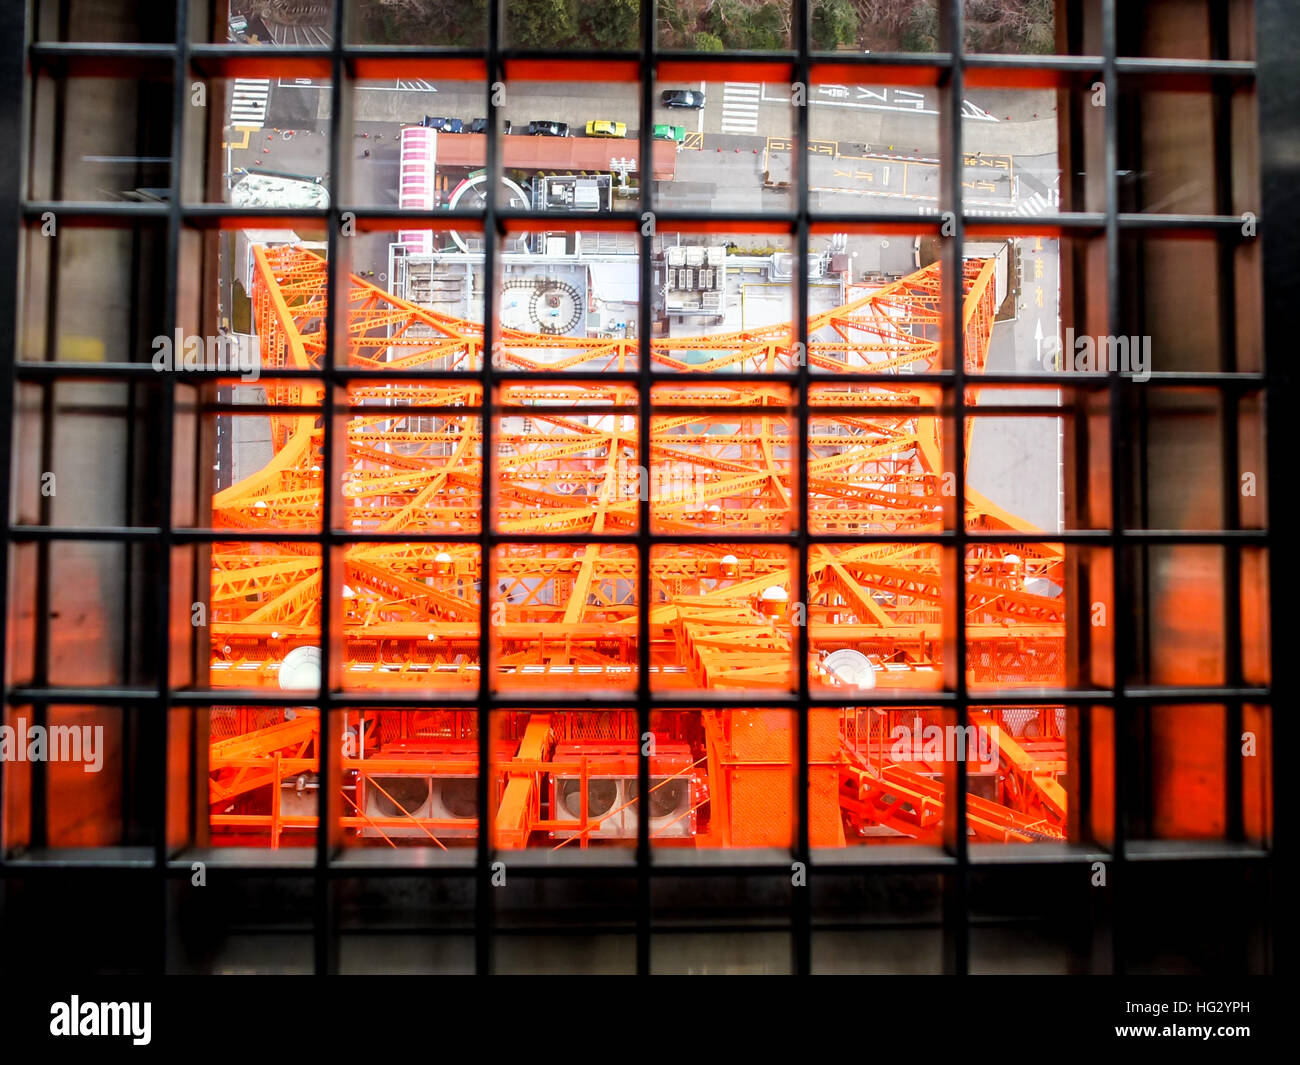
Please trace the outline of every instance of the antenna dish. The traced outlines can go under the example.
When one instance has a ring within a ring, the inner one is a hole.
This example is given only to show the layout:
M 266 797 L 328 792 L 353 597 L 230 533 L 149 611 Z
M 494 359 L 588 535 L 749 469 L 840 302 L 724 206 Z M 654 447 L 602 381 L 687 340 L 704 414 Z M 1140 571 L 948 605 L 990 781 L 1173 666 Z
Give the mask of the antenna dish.
M 876 685 L 875 668 L 867 657 L 857 650 L 846 648 L 831 652 L 822 662 L 822 668 L 843 685 L 860 689 L 874 689 Z
M 288 652 L 280 665 L 278 679 L 281 690 L 318 690 L 321 682 L 321 652 L 317 646 L 305 645 L 294 648 Z

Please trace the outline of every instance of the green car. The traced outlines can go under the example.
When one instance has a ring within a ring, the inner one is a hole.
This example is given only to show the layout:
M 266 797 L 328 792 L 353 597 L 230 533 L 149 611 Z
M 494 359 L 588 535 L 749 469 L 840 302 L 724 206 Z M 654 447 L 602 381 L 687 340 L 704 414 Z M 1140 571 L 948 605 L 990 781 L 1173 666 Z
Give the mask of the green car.
M 684 127 L 665 124 L 656 124 L 653 128 L 653 139 L 658 140 L 670 140 L 679 143 L 684 142 L 685 132 Z

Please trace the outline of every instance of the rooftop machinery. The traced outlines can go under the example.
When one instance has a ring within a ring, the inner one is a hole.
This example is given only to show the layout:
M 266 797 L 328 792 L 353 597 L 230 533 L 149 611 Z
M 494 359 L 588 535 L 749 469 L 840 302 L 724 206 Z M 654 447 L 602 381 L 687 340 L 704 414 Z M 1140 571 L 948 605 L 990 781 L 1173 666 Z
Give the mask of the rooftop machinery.
M 334 565 L 343 691 L 427 694 L 428 710 L 348 710 L 343 733 L 343 829 L 358 844 L 457 846 L 479 832 L 475 696 L 486 643 L 496 692 L 573 692 L 573 710 L 493 713 L 490 826 L 495 846 L 600 846 L 636 838 L 636 713 L 590 710 L 601 690 L 625 701 L 636 688 L 640 640 L 648 640 L 652 692 L 701 696 L 700 709 L 653 712 L 651 839 L 658 846 L 788 846 L 794 786 L 794 721 L 787 709 L 709 709 L 708 693 L 772 695 L 798 690 L 798 625 L 808 625 L 810 686 L 844 696 L 842 708 L 811 711 L 809 835 L 814 845 L 939 839 L 953 717 L 925 700 L 941 689 L 954 621 L 952 549 L 906 537 L 940 532 L 952 492 L 938 388 L 908 381 L 911 373 L 940 368 L 941 277 L 938 263 L 880 287 L 850 287 L 847 303 L 809 319 L 808 532 L 837 538 L 809 546 L 806 591 L 785 535 L 798 526 L 801 471 L 794 396 L 786 382 L 768 375 L 795 370 L 800 356 L 789 323 L 741 332 L 650 339 L 655 374 L 648 461 L 639 456 L 636 385 L 601 375 L 637 367 L 638 340 L 499 331 L 490 439 L 493 485 L 483 487 L 482 323 L 440 315 L 351 276 L 336 359 L 383 374 L 352 383 L 333 439 L 341 485 L 333 510 L 335 527 L 363 538 L 341 550 Z M 262 469 L 214 496 L 213 525 L 231 533 L 211 551 L 212 687 L 315 689 L 320 673 L 296 668 L 319 650 L 323 571 L 316 543 L 241 539 L 241 534 L 320 531 L 326 468 L 320 383 L 304 378 L 265 381 L 274 456 Z M 963 517 L 969 529 L 1001 535 L 969 544 L 963 564 L 969 686 L 1035 689 L 1064 684 L 1065 587 L 1062 545 L 1017 539 L 1033 528 L 967 489 Z M 212 838 L 278 845 L 307 841 L 316 824 L 317 713 L 232 706 L 212 711 L 209 763 Z M 1027 696 L 1026 706 L 969 712 L 970 729 L 956 737 L 990 753 L 969 767 L 968 827 L 977 839 L 1020 841 L 1064 838 L 1064 710 Z M 304 247 L 255 248 L 253 311 L 265 368 L 319 369 L 325 344 L 327 262 Z M 971 259 L 962 269 L 964 349 L 968 372 L 983 370 L 995 311 L 992 259 Z M 479 632 L 483 573 L 478 536 L 484 522 L 519 539 L 494 544 L 488 570 L 490 632 Z M 639 559 L 632 536 L 647 492 L 652 531 L 668 538 Z M 640 565 L 649 566 L 649 631 L 639 633 L 636 598 Z M 871 708 L 870 691 L 916 693 L 916 705 Z M 897 384 L 836 380 L 852 371 L 894 374 Z M 743 380 L 692 382 L 693 373 L 739 371 Z M 402 380 L 414 368 L 446 376 Z

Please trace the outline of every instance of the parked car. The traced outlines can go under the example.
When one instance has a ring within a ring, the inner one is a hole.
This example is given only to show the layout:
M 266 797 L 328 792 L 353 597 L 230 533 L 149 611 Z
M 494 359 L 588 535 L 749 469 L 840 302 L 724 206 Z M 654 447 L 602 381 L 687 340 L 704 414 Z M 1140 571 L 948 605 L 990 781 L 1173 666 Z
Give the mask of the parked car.
M 426 115 L 421 124 L 426 127 L 434 129 L 441 132 L 457 134 L 463 132 L 463 122 L 460 118 L 441 117 Z
M 653 140 L 668 140 L 680 143 L 684 141 L 685 135 L 685 131 L 684 127 L 667 124 L 654 124 L 652 131 Z
M 670 108 L 701 109 L 705 106 L 705 95 L 699 91 L 685 90 L 669 90 L 662 93 L 661 100 L 662 106 Z
M 528 135 L 535 136 L 568 137 L 570 133 L 568 123 L 551 120 L 530 122 L 527 128 Z
M 468 132 L 474 134 L 482 134 L 487 133 L 488 123 L 486 118 L 474 118 L 471 122 L 468 128 Z
M 588 137 L 620 138 L 626 138 L 627 127 L 625 123 L 608 120 L 593 120 L 586 124 L 585 130 Z

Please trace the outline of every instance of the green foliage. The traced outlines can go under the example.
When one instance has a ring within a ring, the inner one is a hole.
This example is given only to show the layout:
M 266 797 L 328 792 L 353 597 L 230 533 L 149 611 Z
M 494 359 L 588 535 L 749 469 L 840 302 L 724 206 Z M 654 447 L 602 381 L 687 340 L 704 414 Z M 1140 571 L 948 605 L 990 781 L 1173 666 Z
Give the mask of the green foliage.
M 640 0 L 598 0 L 598 2 L 582 4 L 585 10 L 584 26 L 589 30 L 589 41 L 603 49 L 637 49 L 640 37 L 639 28 Z
M 1024 49 L 1025 53 L 1047 54 L 1055 51 L 1055 35 L 1054 12 L 1052 0 L 1029 0 L 1027 7 L 1032 20 L 1024 39 Z
M 710 11 L 708 30 L 710 34 L 718 38 L 726 49 L 745 50 L 778 50 L 789 46 L 785 25 L 783 8 L 775 3 L 766 3 L 756 6 L 748 6 L 740 0 L 719 0 Z
M 746 41 L 741 47 L 756 50 L 778 50 L 789 46 L 782 6 L 775 3 L 765 3 L 750 13 L 747 23 Z
M 1055 50 L 1054 0 L 968 0 L 966 24 L 966 45 L 969 50 L 1009 54 L 1049 53 Z
M 690 37 L 690 27 L 696 20 L 697 15 L 693 9 L 688 12 L 684 5 L 691 4 L 693 0 L 660 0 L 657 6 L 658 34 L 658 42 L 661 47 L 674 48 L 682 47 Z
M 470 47 L 482 47 L 486 42 L 486 0 L 413 0 L 410 4 L 398 7 L 375 3 L 360 5 L 358 12 L 360 40 L 366 44 L 425 44 Z
M 694 49 L 699 52 L 720 52 L 724 50 L 724 44 L 721 38 L 705 31 L 694 33 L 693 42 Z
M 524 48 L 546 48 L 574 43 L 577 29 L 577 0 L 517 0 L 506 5 L 506 30 L 510 46 Z
M 510 46 L 544 51 L 553 48 L 588 48 L 601 51 L 637 49 L 640 39 L 640 0 L 506 0 L 506 39 Z
M 734 46 L 732 39 L 733 27 L 739 24 L 744 16 L 744 10 L 740 0 L 718 0 L 710 9 L 708 27 L 709 31 L 730 46 Z
M 858 25 L 857 14 L 847 0 L 816 0 L 812 15 L 812 41 L 815 49 L 826 51 L 834 50 L 838 45 L 851 43 L 856 40 Z
M 922 4 L 914 9 L 902 36 L 901 45 L 904 51 L 925 53 L 938 51 L 939 23 L 937 6 Z
M 1035 24 L 1027 33 L 1024 43 L 1024 53 L 1049 54 L 1055 52 L 1055 34 L 1052 24 Z

